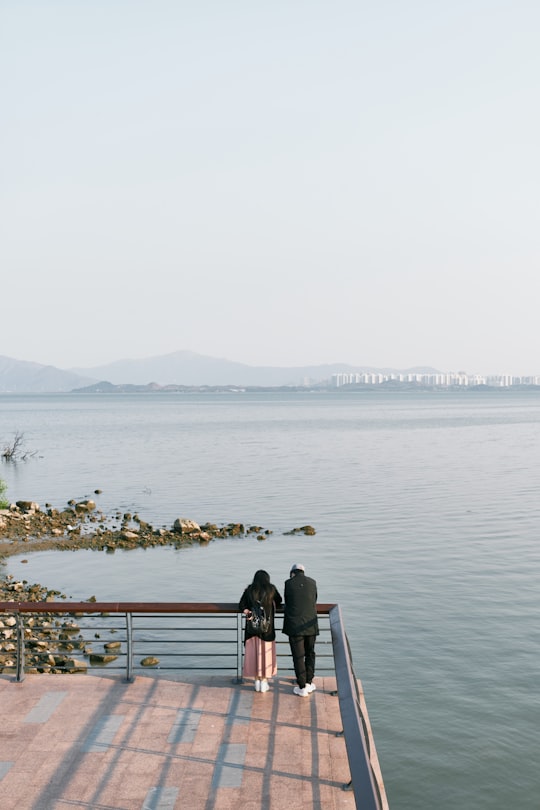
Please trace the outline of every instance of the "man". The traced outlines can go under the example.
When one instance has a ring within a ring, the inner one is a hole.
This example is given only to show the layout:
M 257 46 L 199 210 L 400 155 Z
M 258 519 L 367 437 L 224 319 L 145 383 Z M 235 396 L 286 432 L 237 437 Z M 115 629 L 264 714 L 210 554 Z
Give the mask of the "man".
M 289 636 L 289 641 L 297 683 L 293 690 L 294 694 L 305 698 L 316 689 L 313 679 L 315 670 L 315 643 L 319 630 L 316 608 L 317 600 L 317 586 L 315 580 L 305 575 L 305 568 L 303 564 L 296 563 L 291 567 L 290 578 L 285 582 L 284 591 L 284 612 L 283 633 Z

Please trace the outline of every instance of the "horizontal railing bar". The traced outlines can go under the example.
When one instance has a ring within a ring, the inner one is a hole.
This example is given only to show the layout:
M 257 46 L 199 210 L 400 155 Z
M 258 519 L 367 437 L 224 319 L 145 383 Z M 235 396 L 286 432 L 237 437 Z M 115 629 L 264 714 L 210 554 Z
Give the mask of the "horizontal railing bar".
M 0 612 L 42 613 L 114 613 L 175 614 L 202 614 L 225 613 L 235 614 L 239 612 L 237 603 L 193 603 L 171 602 L 158 603 L 153 602 L 18 602 L 0 602 Z M 325 603 L 317 604 L 317 614 L 328 614 L 334 605 Z

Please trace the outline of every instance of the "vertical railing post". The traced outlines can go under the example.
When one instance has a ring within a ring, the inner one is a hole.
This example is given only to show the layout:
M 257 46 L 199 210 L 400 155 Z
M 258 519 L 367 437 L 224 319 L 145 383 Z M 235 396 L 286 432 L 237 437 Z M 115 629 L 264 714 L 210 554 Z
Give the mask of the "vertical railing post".
M 237 674 L 235 682 L 238 683 L 243 683 L 242 670 L 242 656 L 243 650 L 242 627 L 242 613 L 237 613 Z
M 25 675 L 25 647 L 24 638 L 25 632 L 23 616 L 19 613 L 16 614 L 17 640 L 17 652 L 16 675 L 16 682 L 23 682 Z
M 126 680 L 129 682 L 133 682 L 135 678 L 133 672 L 133 630 L 132 613 L 127 611 L 126 616 Z

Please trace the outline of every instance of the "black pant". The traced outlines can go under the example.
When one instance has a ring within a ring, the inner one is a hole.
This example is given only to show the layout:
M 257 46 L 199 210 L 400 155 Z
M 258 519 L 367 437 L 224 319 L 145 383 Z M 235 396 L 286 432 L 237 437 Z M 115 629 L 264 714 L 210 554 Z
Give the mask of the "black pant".
M 297 683 L 300 688 L 304 688 L 307 683 L 311 683 L 315 672 L 315 661 L 316 657 L 315 650 L 316 635 L 309 635 L 307 636 L 290 636 L 289 641 Z

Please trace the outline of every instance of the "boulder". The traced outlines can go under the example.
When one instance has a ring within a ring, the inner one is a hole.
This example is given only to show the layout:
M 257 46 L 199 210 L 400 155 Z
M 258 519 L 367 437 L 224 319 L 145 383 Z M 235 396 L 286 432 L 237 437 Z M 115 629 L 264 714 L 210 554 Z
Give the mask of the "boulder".
M 121 642 L 119 641 L 111 641 L 113 642 L 108 642 L 104 644 L 104 646 L 105 650 L 109 651 L 110 650 L 116 650 L 121 648 Z
M 159 663 L 159 659 L 153 656 L 147 656 L 140 661 L 141 665 L 146 667 L 151 666 L 157 666 Z
M 81 512 L 87 512 L 95 510 L 97 504 L 92 500 L 82 500 L 84 501 L 76 502 L 75 507 L 76 511 Z
M 91 653 L 89 657 L 90 663 L 94 665 L 105 664 L 110 663 L 116 660 L 117 656 L 111 654 Z
M 177 518 L 174 523 L 173 530 L 181 534 L 192 534 L 201 532 L 201 528 L 199 524 L 192 520 L 183 518 Z
M 309 525 L 305 525 L 305 526 L 293 528 L 293 529 L 287 532 L 284 532 L 285 535 L 292 535 L 303 534 L 308 536 L 312 536 L 316 534 L 316 531 L 313 526 Z
M 16 505 L 21 511 L 34 513 L 40 511 L 40 506 L 36 502 L 20 500 L 16 502 Z
M 87 673 L 87 664 L 83 661 L 77 659 L 71 658 L 73 659 L 66 659 L 64 667 L 66 672 L 73 674 L 80 673 Z

